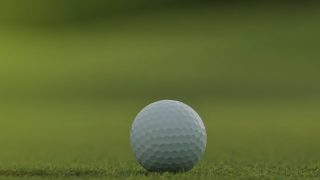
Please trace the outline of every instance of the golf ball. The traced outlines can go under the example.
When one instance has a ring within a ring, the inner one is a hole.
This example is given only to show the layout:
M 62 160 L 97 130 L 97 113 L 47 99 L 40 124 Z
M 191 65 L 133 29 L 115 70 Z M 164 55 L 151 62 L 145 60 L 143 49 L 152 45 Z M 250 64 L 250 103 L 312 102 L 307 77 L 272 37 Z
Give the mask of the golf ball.
M 132 125 L 130 137 L 132 149 L 138 162 L 146 169 L 150 171 L 166 171 L 170 172 L 187 171 L 193 168 L 193 167 L 200 159 L 205 150 L 207 138 L 205 127 L 199 115 L 189 106 L 181 102 L 172 100 L 162 100 L 153 103 L 147 106 L 138 113 Z

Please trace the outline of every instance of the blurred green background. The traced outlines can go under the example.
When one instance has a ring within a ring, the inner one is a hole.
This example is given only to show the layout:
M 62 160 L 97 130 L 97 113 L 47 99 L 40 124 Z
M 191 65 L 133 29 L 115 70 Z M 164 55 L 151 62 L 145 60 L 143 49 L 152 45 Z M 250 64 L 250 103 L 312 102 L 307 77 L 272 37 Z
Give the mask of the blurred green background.
M 222 160 L 277 163 L 275 162 L 306 164 L 320 160 L 320 145 L 318 141 L 320 137 L 320 70 L 320 32 L 320 5 L 315 3 L 260 3 L 232 1 L 164 1 L 128 0 L 94 1 L 31 0 L 33 1 L 1 0 L 0 6 L 0 175 L 13 167 L 31 167 L 80 165 L 101 164 L 109 164 L 113 162 L 134 162 L 129 143 L 129 133 L 131 124 L 135 116 L 145 105 L 160 99 L 174 99 L 182 101 L 190 105 L 199 112 L 206 125 L 208 136 L 207 150 L 202 163 L 214 164 Z

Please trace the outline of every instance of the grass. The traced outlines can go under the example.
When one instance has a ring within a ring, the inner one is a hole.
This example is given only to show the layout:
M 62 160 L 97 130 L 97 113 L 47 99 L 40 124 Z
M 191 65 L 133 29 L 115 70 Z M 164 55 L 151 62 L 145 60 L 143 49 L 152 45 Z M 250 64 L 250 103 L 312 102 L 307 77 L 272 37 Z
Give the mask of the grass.
M 317 21 L 319 14 L 316 7 L 301 11 L 285 10 L 245 9 L 224 9 L 220 10 L 213 7 L 165 11 L 150 14 L 102 21 L 85 26 L 67 27 L 28 28 L 24 26 L 16 28 L 8 27 L 3 27 L 0 34 L 2 51 L 0 64 L 1 72 L 0 80 L 4 84 L 1 90 L 3 97 L 30 96 L 34 98 L 101 98 L 112 96 L 129 97 L 127 98 L 145 96 L 144 92 L 148 90 L 148 96 L 160 98 L 165 96 L 180 97 L 194 96 L 213 97 L 254 97 L 263 95 L 268 97 L 317 96 L 320 86 L 318 79 L 319 73 L 318 68 L 320 55 L 318 51 L 319 32 L 320 27 Z
M 142 101 L 129 102 L 125 101 L 115 101 L 111 104 L 99 102 L 68 103 L 39 102 L 31 104 L 21 104 L 2 108 L 2 115 L 6 120 L 2 120 L 1 133 L 1 154 L 0 175 L 5 177 L 60 178 L 128 178 L 168 178 L 172 179 L 179 178 L 191 179 L 196 178 L 252 178 L 312 178 L 319 177 L 319 163 L 320 157 L 318 153 L 320 149 L 317 139 L 319 135 L 317 120 L 320 116 L 318 110 L 320 105 L 316 102 L 306 102 L 300 101 L 295 103 L 267 101 L 220 101 L 190 100 L 188 103 L 193 105 L 204 119 L 208 133 L 208 143 L 206 152 L 201 162 L 191 172 L 174 174 L 168 173 L 149 173 L 136 163 L 131 152 L 129 144 L 129 129 L 135 114 L 148 102 Z M 13 116 L 9 110 L 16 112 Z
M 30 179 L 79 179 L 213 179 L 282 179 L 286 178 L 301 179 L 320 178 L 320 144 L 318 144 L 320 119 L 319 82 L 319 24 L 317 20 L 320 15 L 316 7 L 305 9 L 250 9 L 242 8 L 220 9 L 213 7 L 197 7 L 111 19 L 97 22 L 87 26 L 81 25 L 73 27 L 27 27 L 4 26 L 0 31 L 0 99 L 0 178 L 11 179 L 25 178 Z M 184 173 L 149 173 L 139 166 L 132 154 L 129 141 L 129 131 L 133 119 L 140 109 L 149 103 L 160 99 L 175 99 L 180 100 L 194 107 L 204 120 L 208 135 L 207 148 L 202 160 L 192 171 Z
M 311 163 L 307 165 L 290 165 L 278 163 L 261 163 L 225 161 L 218 161 L 214 163 L 202 163 L 202 165 L 189 172 L 183 173 L 150 173 L 138 167 L 133 163 L 127 163 L 119 165 L 116 162 L 109 166 L 103 166 L 99 165 L 87 167 L 83 167 L 78 165 L 74 167 L 67 167 L 65 168 L 52 166 L 37 168 L 22 168 L 3 170 L 0 171 L 2 175 L 9 177 L 18 177 L 59 178 L 100 178 L 129 178 L 150 179 L 154 178 L 177 179 L 191 179 L 198 178 L 202 179 L 213 178 L 231 178 L 235 179 L 244 178 L 295 178 L 299 179 L 304 178 L 315 178 L 319 177 L 319 164 L 315 163 Z

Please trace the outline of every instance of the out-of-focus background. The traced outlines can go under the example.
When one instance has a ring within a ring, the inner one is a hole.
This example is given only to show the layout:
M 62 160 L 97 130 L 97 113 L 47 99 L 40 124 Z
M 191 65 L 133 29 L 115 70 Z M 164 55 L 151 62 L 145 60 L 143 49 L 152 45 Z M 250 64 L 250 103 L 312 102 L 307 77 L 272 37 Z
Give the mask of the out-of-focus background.
M 1 172 L 9 174 L 16 171 L 8 171 L 12 167 L 29 167 L 81 165 L 86 164 L 106 164 L 114 162 L 134 162 L 129 143 L 129 133 L 131 124 L 135 116 L 145 105 L 160 99 L 176 99 L 191 105 L 202 117 L 206 125 L 208 136 L 208 145 L 202 163 L 215 164 L 222 161 L 248 161 L 249 163 L 268 162 L 296 163 L 301 165 L 320 160 L 320 80 L 320 22 L 320 5 L 313 2 L 302 2 L 280 3 L 270 2 L 260 3 L 237 1 L 183 1 L 173 0 L 167 1 L 125 0 L 93 1 L 33 0 L 28 1 L 2 0 L 0 4 L 0 162 Z

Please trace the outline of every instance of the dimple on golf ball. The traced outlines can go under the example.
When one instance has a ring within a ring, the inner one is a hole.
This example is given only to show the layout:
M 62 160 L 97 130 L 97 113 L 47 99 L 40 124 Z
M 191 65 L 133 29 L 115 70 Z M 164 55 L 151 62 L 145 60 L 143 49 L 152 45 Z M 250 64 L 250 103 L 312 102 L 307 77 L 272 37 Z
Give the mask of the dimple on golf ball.
M 162 100 L 153 103 L 147 106 L 138 113 L 132 125 L 130 137 L 132 149 L 137 160 L 144 168 L 150 171 L 166 171 L 170 172 L 187 171 L 193 168 L 193 167 L 200 159 L 205 150 L 207 139 L 205 127 L 199 115 L 189 106 L 181 102 L 172 100 Z

